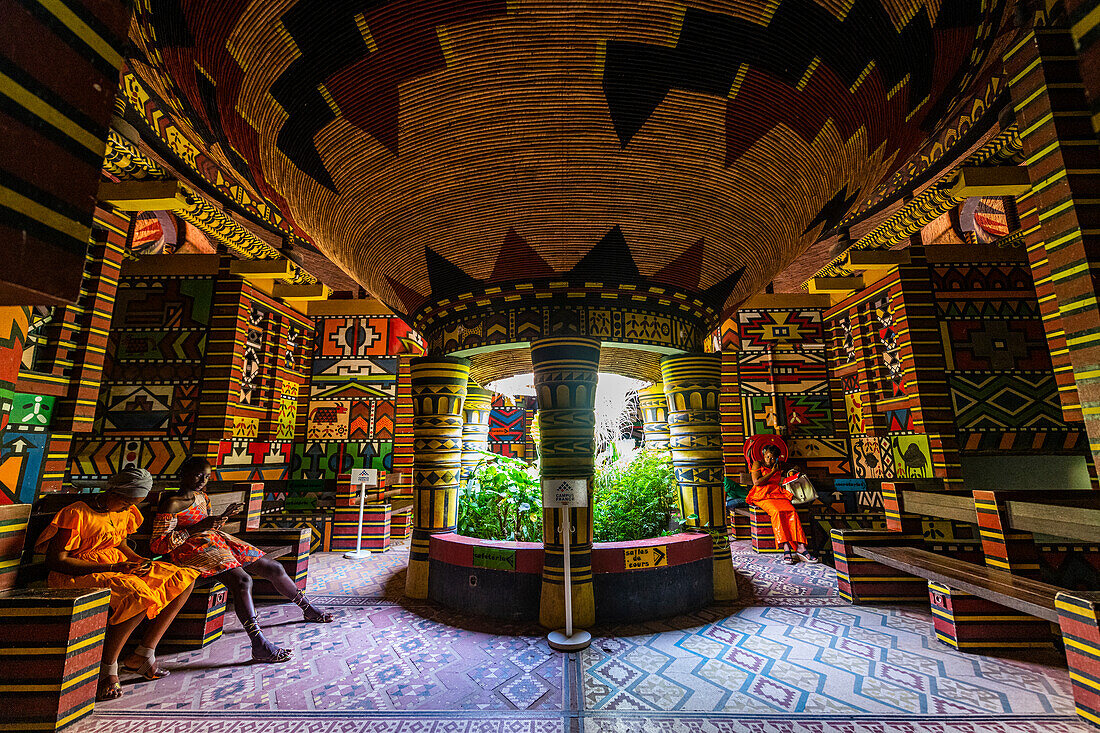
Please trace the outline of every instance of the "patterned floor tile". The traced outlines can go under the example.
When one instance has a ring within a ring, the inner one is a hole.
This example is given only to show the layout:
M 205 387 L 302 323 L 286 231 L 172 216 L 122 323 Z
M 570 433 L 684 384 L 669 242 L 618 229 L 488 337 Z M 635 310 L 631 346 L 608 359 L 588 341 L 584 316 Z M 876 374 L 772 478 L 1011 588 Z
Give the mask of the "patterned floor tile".
M 250 665 L 248 639 L 232 617 L 223 638 L 204 650 L 162 657 L 174 675 L 154 682 L 127 683 L 123 699 L 98 705 L 95 716 L 70 728 L 70 733 L 329 733 L 542 733 L 638 731 L 751 733 L 1082 733 L 1093 730 L 1075 718 L 1063 659 L 1053 652 L 1008 658 L 957 653 L 934 639 L 926 607 L 856 608 L 836 597 L 833 569 L 823 565 L 783 566 L 776 557 L 756 555 L 741 541 L 733 549 L 742 595 L 736 604 L 717 605 L 677 618 L 594 629 L 593 646 L 569 658 L 551 651 L 538 627 L 465 618 L 427 603 L 403 599 L 407 543 L 354 563 L 333 552 L 311 557 L 309 592 L 338 617 L 332 625 L 303 624 L 293 606 L 263 608 L 260 619 L 274 641 L 297 650 L 293 661 L 283 665 Z

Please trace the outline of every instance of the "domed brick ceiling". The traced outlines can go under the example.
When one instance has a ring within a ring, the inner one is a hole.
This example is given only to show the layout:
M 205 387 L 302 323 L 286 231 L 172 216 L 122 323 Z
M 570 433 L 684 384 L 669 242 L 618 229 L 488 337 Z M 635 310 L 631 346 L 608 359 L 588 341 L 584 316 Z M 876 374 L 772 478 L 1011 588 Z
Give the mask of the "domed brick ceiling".
M 577 330 L 610 340 L 697 349 L 707 327 L 759 289 L 918 148 L 972 81 L 1003 14 L 1003 3 L 968 0 L 790 0 L 699 3 L 499 0 L 378 2 L 342 0 L 152 0 L 140 9 L 131 34 L 139 49 L 133 70 L 171 104 L 180 123 L 311 236 L 371 292 L 424 330 L 433 349 L 446 351 L 531 338 L 553 331 Z

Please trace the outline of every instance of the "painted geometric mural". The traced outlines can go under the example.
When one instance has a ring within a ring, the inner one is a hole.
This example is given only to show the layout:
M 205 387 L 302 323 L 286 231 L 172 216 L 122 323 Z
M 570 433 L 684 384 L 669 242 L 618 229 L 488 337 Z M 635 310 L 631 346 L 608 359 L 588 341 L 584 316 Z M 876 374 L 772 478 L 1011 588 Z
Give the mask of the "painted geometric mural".
M 355 317 L 324 317 L 316 319 L 305 435 L 305 442 L 295 444 L 290 474 L 294 480 L 331 479 L 354 468 L 374 468 L 391 471 L 398 390 L 399 356 L 423 354 L 422 339 L 397 317 L 379 316 Z

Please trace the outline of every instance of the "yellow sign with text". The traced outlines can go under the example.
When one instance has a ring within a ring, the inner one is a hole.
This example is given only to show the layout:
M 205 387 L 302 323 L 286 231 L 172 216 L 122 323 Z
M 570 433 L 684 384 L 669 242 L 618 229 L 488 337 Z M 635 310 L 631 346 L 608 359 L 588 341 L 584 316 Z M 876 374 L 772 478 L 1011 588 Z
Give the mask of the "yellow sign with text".
M 667 546 L 630 548 L 625 550 L 625 568 L 629 570 L 644 569 L 667 566 Z

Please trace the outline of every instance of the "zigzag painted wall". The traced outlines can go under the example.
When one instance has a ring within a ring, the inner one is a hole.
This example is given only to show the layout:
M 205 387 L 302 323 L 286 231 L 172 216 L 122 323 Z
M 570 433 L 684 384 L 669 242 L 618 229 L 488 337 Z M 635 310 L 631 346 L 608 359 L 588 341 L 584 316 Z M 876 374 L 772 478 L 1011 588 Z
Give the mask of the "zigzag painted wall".
M 312 366 L 306 404 L 304 439 L 295 445 L 291 470 L 291 479 L 332 479 L 354 468 L 373 468 L 391 472 L 395 465 L 395 441 L 400 444 L 399 423 L 411 425 L 411 402 L 403 412 L 401 401 L 410 397 L 401 393 L 401 378 L 408 379 L 407 368 L 402 369 L 402 360 L 424 353 L 422 339 L 396 316 L 343 316 L 317 318 L 315 336 L 312 343 Z M 411 450 L 411 441 L 406 441 L 405 450 Z

